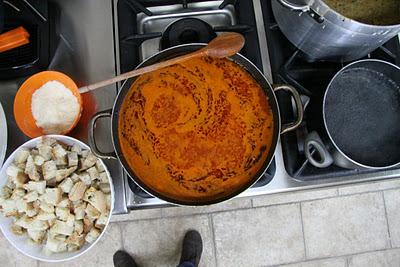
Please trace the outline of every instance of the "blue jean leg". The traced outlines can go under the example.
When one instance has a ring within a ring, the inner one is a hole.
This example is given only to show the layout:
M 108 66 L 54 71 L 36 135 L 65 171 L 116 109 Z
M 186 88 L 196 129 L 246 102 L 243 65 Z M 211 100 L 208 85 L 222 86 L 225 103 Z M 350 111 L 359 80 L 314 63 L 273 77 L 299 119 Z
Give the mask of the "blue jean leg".
M 195 267 L 193 263 L 189 262 L 184 262 L 180 264 L 176 267 Z

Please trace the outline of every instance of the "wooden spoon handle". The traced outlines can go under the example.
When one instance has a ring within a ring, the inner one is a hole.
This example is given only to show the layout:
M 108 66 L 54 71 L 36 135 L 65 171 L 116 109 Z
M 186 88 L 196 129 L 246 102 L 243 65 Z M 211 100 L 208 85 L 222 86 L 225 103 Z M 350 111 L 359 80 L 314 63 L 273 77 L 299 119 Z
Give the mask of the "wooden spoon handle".
M 201 49 L 194 52 L 180 56 L 164 61 L 148 66 L 130 71 L 109 79 L 102 81 L 86 86 L 80 87 L 78 91 L 82 94 L 96 89 L 102 87 L 124 80 L 150 72 L 175 64 L 197 57 L 204 55 L 206 55 L 206 50 Z

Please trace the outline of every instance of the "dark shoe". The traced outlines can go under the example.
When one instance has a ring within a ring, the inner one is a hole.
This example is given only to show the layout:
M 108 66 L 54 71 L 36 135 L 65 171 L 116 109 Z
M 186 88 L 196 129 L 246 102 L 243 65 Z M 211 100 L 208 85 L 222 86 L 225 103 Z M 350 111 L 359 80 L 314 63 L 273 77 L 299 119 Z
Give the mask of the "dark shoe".
M 186 233 L 183 240 L 182 251 L 180 262 L 181 265 L 184 262 L 190 262 L 195 266 L 197 267 L 199 263 L 203 248 L 203 245 L 201 236 L 198 231 L 194 230 L 191 230 L 187 232 Z
M 115 267 L 138 267 L 132 256 L 130 256 L 127 252 L 120 250 L 118 250 L 113 256 L 113 262 Z

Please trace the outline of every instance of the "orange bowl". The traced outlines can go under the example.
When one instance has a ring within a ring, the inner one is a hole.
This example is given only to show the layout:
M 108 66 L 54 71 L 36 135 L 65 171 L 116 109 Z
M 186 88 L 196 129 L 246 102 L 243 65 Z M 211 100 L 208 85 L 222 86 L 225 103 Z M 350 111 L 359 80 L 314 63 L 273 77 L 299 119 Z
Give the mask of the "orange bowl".
M 42 128 L 38 127 L 32 114 L 31 108 L 32 96 L 35 91 L 49 81 L 57 81 L 61 83 L 72 92 L 77 99 L 80 106 L 80 110 L 79 115 L 75 118 L 74 122 L 69 129 L 61 134 L 65 135 L 71 131 L 75 127 L 79 120 L 82 112 L 82 99 L 77 86 L 71 78 L 61 72 L 51 71 L 44 71 L 33 75 L 24 82 L 19 89 L 14 100 L 14 114 L 15 120 L 18 126 L 23 133 L 31 138 L 34 138 L 45 134 Z

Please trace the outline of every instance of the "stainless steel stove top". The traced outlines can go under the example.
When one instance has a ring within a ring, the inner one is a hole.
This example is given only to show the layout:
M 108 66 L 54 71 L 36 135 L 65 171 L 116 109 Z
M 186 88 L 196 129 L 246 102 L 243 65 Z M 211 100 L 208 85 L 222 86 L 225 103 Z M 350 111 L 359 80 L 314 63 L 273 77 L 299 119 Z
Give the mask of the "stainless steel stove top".
M 156 7 L 148 8 L 154 14 L 150 17 L 143 13 L 140 13 L 137 18 L 138 22 L 138 33 L 146 33 L 163 32 L 168 25 L 181 18 L 191 17 L 200 18 L 213 26 L 236 25 L 236 17 L 235 10 L 229 5 L 222 9 L 217 8 L 223 1 L 212 1 L 210 2 L 202 2 L 189 5 L 187 9 L 179 5 Z M 288 175 L 285 169 L 283 161 L 281 145 L 279 143 L 277 149 L 275 156 L 276 166 L 276 172 L 272 181 L 264 186 L 249 189 L 242 193 L 237 198 L 268 194 L 280 192 L 300 190 L 317 187 L 323 187 L 333 185 L 380 179 L 391 178 L 400 176 L 400 171 L 387 171 L 366 175 L 357 175 L 340 178 L 309 181 L 298 181 Z M 256 27 L 261 55 L 264 74 L 271 83 L 273 83 L 265 29 L 260 0 L 252 0 L 256 22 Z M 132 192 L 128 184 L 129 177 L 124 172 L 125 191 L 126 205 L 129 210 L 148 208 L 161 207 L 171 205 L 166 202 L 154 197 L 142 197 Z M 140 48 L 140 56 L 141 60 L 145 59 L 160 51 L 160 37 L 144 41 Z M 116 31 L 119 28 L 115 26 Z
M 183 5 L 175 5 L 155 7 L 148 8 L 154 15 L 149 16 L 144 13 L 138 14 L 137 20 L 138 34 L 144 34 L 158 32 L 164 32 L 167 27 L 177 20 L 185 18 L 195 18 L 200 19 L 212 26 L 227 26 L 236 24 L 236 16 L 234 8 L 230 5 L 228 5 L 222 9 L 218 9 L 222 1 L 211 1 L 209 2 L 203 2 L 188 4 L 188 8 L 183 8 Z M 160 51 L 160 37 L 144 41 L 140 47 L 140 57 L 142 61 Z
M 102 0 L 68 1 L 57 0 L 62 12 L 60 20 L 61 36 L 61 41 L 54 58 L 49 68 L 67 73 L 80 85 L 87 84 L 111 77 L 120 72 L 119 52 L 118 33 L 118 16 L 116 9 L 118 0 Z M 349 176 L 340 178 L 316 180 L 308 182 L 296 180 L 288 175 L 285 169 L 282 154 L 281 146 L 279 143 L 275 154 L 276 172 L 272 181 L 268 185 L 249 189 L 236 198 L 282 192 L 286 192 L 324 186 L 400 177 L 400 170 L 384 171 L 375 173 Z M 127 183 L 128 178 L 117 160 L 105 160 L 113 179 L 116 199 L 113 214 L 121 214 L 129 212 L 129 210 L 167 206 L 167 203 L 156 198 L 144 198 L 133 194 Z M 6 113 L 8 128 L 8 144 L 7 155 L 28 139 L 18 129 L 13 118 L 13 99 L 19 86 L 24 79 L 0 81 L 0 100 Z M 73 136 L 87 142 L 87 126 L 89 118 L 96 112 L 111 108 L 120 84 L 98 90 L 85 97 L 86 101 L 91 101 L 95 103 L 95 110 L 85 113 L 83 119 Z M 245 0 L 253 2 L 254 9 L 257 25 L 256 29 L 258 36 L 263 68 L 265 76 L 272 82 L 271 69 L 261 7 L 261 0 Z M 97 127 L 97 138 L 99 147 L 106 151 L 112 149 L 110 135 L 110 127 L 108 121 L 101 121 Z M 234 14 L 229 7 L 225 11 L 219 12 L 221 19 L 234 23 Z M 142 16 L 142 25 L 153 23 L 150 19 Z M 152 54 L 151 50 L 147 50 L 142 53 L 144 58 Z M 84 16 L 86 23 L 81 23 Z M 211 13 L 201 15 L 208 17 Z M 147 30 L 145 25 L 142 30 Z M 145 43 L 150 48 L 151 44 Z M 214 1 L 216 5 L 219 1 Z
M 223 1 L 210 1 L 206 2 L 190 3 L 184 8 L 182 4 L 164 6 L 152 7 L 148 8 L 152 13 L 151 17 L 142 12 L 137 15 L 137 30 L 138 34 L 151 34 L 159 32 L 162 33 L 173 23 L 181 19 L 190 18 L 200 19 L 214 28 L 237 25 L 237 19 L 234 7 L 232 5 L 228 5 L 223 8 L 219 8 Z M 134 209 L 147 207 L 168 205 L 169 204 L 157 198 L 151 197 L 144 197 L 133 193 L 129 186 L 128 181 L 129 178 L 124 171 L 125 190 L 126 196 L 126 201 L 128 209 Z M 162 50 L 161 43 L 161 35 L 160 37 L 152 38 L 143 42 L 139 48 L 140 54 L 140 60 L 142 61 Z M 257 30 L 258 34 L 261 35 L 259 47 L 266 47 L 266 42 L 264 26 L 260 9 L 257 11 L 257 1 L 255 1 L 254 12 L 256 12 Z M 263 69 L 270 71 L 268 52 L 266 49 L 263 53 Z M 252 195 L 261 194 L 265 191 L 261 187 L 248 189 L 244 195 Z M 266 76 L 272 77 L 269 72 Z

